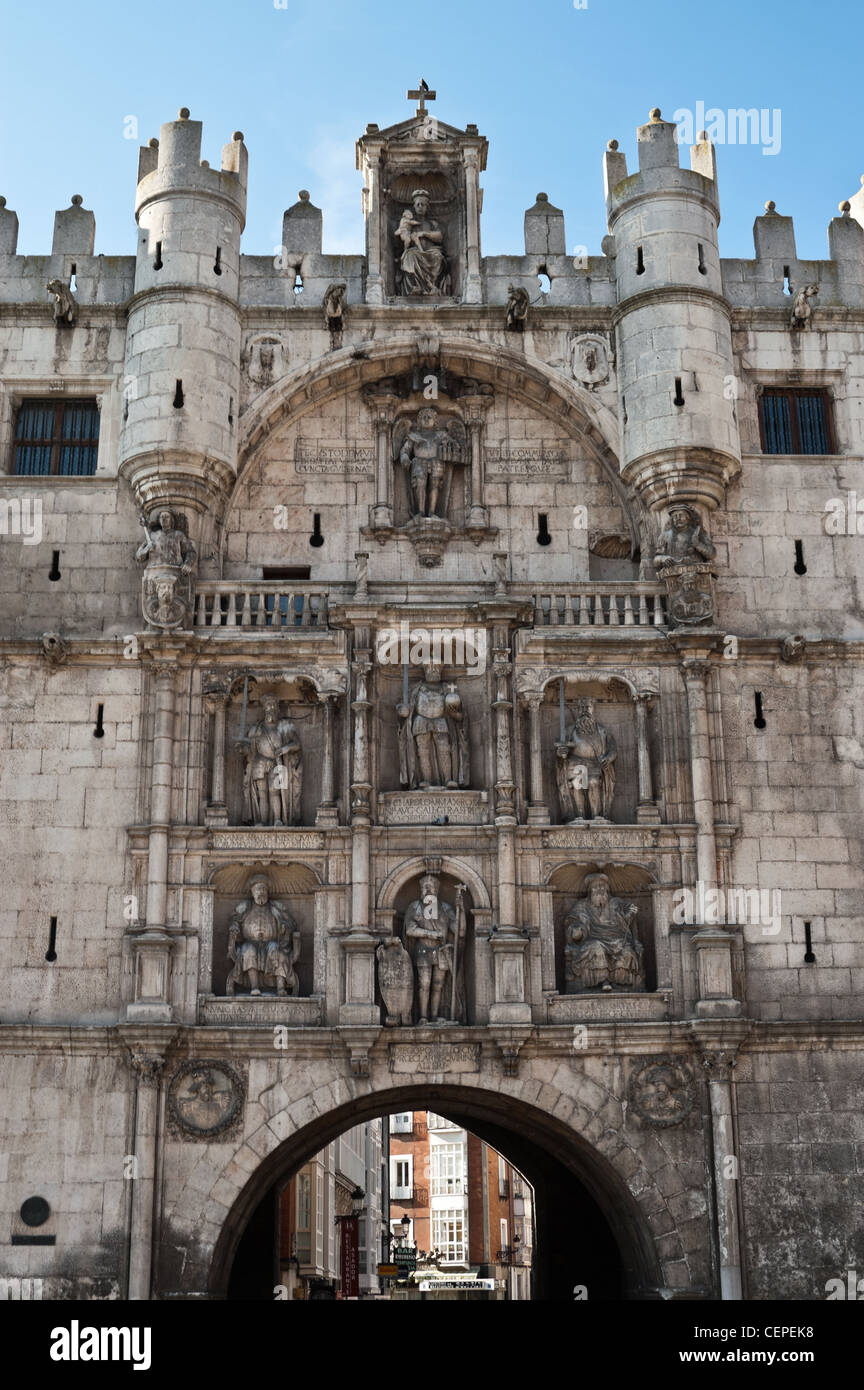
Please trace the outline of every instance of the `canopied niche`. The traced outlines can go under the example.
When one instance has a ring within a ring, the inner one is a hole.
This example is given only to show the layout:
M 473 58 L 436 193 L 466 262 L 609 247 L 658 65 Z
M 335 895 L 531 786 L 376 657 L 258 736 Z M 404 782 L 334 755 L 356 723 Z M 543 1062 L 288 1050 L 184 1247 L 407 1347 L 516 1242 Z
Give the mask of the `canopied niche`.
M 214 895 L 212 949 L 212 992 L 218 998 L 227 997 L 226 984 L 235 964 L 229 957 L 231 925 L 242 917 L 241 905 L 248 907 L 254 902 L 253 890 L 256 880 L 266 880 L 268 904 L 276 904 L 291 919 L 299 934 L 299 953 L 293 964 L 297 985 L 296 997 L 304 998 L 314 994 L 316 940 L 315 921 L 315 897 L 320 881 L 314 870 L 302 863 L 268 864 L 259 862 L 251 865 L 229 864 L 215 871 L 212 880 Z M 249 979 L 235 979 L 234 998 L 250 995 Z M 272 979 L 261 979 L 261 997 L 276 995 L 276 987 Z M 284 934 L 284 953 L 293 955 L 290 927 Z
M 585 883 L 594 875 L 604 875 L 608 881 L 609 893 L 624 903 L 636 905 L 637 915 L 630 922 L 630 930 L 641 946 L 645 981 L 645 992 L 653 992 L 657 987 L 657 978 L 652 889 L 654 877 L 651 871 L 638 865 L 591 862 L 562 864 L 553 871 L 548 882 L 552 900 L 556 984 L 560 994 L 568 993 L 568 981 L 565 966 L 566 937 L 565 922 L 579 900 L 586 900 L 590 883 Z
M 433 859 L 400 886 L 390 908 L 377 914 L 379 927 L 390 928 L 377 952 L 376 1001 L 382 1006 L 384 1022 L 392 1026 L 424 1023 L 444 1025 L 475 1022 L 475 949 L 474 908 L 471 887 L 440 866 L 442 861 Z M 404 977 L 405 990 L 400 996 L 393 984 Z

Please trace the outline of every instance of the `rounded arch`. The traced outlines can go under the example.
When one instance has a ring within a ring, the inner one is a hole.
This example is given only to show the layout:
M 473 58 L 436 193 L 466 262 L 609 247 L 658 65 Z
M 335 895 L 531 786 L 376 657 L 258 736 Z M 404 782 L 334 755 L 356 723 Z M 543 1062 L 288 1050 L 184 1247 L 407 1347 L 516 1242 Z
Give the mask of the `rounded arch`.
M 468 886 L 474 910 L 491 911 L 492 905 L 487 887 L 479 873 L 467 862 L 453 856 L 440 855 L 441 872 L 457 878 Z M 416 855 L 400 863 L 388 875 L 383 882 L 375 906 L 378 911 L 394 910 L 397 896 L 402 887 L 414 877 L 425 872 L 426 860 L 423 855 Z
M 591 392 L 538 358 L 500 345 L 454 334 L 445 336 L 413 334 L 366 342 L 343 349 L 287 373 L 254 400 L 243 416 L 238 444 L 238 470 L 220 527 L 223 539 L 230 529 L 230 518 L 237 500 L 242 494 L 263 444 L 285 421 L 296 421 L 333 399 L 385 377 L 397 376 L 418 365 L 436 361 L 451 372 L 507 390 L 550 418 L 554 418 L 571 437 L 578 439 L 604 474 L 619 500 L 635 546 L 641 545 L 645 509 L 637 492 L 622 479 L 619 467 L 619 430 L 616 415 Z
M 511 1083 L 505 1093 L 480 1086 L 416 1082 L 391 1084 L 326 1109 L 311 1096 L 312 1107 L 294 1107 L 306 1119 L 292 1128 L 289 1113 L 270 1120 L 264 1140 L 243 1148 L 260 1157 L 251 1175 L 239 1152 L 232 1163 L 234 1196 L 214 1243 L 208 1278 L 208 1297 L 226 1297 L 232 1265 L 244 1232 L 266 1197 L 293 1175 L 315 1154 L 352 1126 L 398 1110 L 432 1108 L 468 1129 L 504 1154 L 533 1184 L 538 1201 L 538 1230 L 544 1217 L 558 1231 L 559 1207 L 544 1212 L 544 1199 L 557 1191 L 555 1176 L 563 1170 L 595 1207 L 617 1248 L 622 1276 L 620 1298 L 655 1298 L 665 1283 L 647 1214 L 665 1206 L 665 1200 L 635 1150 L 625 1143 L 608 1156 L 562 1116 L 535 1104 L 537 1087 Z M 221 1177 L 214 1189 L 226 1206 L 227 1182 Z M 582 1106 L 583 1127 L 590 1123 L 590 1113 Z M 641 1206 L 632 1189 L 636 1190 L 648 1202 Z M 678 1244 L 674 1235 L 664 1245 Z M 572 1270 L 568 1264 L 564 1284 Z

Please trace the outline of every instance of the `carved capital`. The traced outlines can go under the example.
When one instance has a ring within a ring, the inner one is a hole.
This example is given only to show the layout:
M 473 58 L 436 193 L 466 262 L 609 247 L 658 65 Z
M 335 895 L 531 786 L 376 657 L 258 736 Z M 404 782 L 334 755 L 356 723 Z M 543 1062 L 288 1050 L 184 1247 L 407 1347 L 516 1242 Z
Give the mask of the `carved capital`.
M 687 657 L 681 662 L 685 681 L 704 683 L 708 678 L 711 668 L 710 662 L 698 657 Z
M 161 1074 L 165 1064 L 164 1057 L 150 1053 L 133 1050 L 129 1050 L 127 1061 L 137 1078 L 139 1086 L 147 1088 L 154 1088 L 158 1086 Z
M 701 1063 L 709 1079 L 725 1081 L 730 1079 L 731 1073 L 739 1061 L 739 1049 L 737 1045 L 720 1049 L 709 1049 L 702 1052 L 700 1057 Z

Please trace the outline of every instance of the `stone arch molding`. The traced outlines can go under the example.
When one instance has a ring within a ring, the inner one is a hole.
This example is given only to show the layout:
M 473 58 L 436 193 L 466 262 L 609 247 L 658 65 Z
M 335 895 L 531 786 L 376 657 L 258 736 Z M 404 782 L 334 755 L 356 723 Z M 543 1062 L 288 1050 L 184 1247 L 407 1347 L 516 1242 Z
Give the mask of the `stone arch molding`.
M 387 376 L 395 375 L 435 359 L 450 370 L 492 385 L 502 385 L 543 414 L 556 417 L 564 429 L 588 451 L 614 489 L 637 545 L 644 520 L 640 496 L 622 481 L 619 469 L 619 430 L 616 416 L 595 394 L 539 359 L 496 344 L 456 335 L 416 335 L 374 340 L 340 350 L 288 373 L 257 396 L 243 415 L 238 442 L 238 470 L 222 523 L 223 538 L 231 530 L 231 514 L 264 444 L 283 423 L 297 421 L 330 400 Z
M 685 1212 L 691 1236 L 696 1215 L 709 1222 L 704 1199 L 678 1170 L 664 1130 L 654 1130 L 648 1135 L 626 1124 L 627 1106 L 611 1087 L 620 1083 L 620 1066 L 612 1070 L 613 1081 L 604 1085 L 602 1065 L 591 1066 L 587 1057 L 526 1059 L 517 1078 L 502 1075 L 500 1062 L 487 1064 L 476 1074 L 464 1073 L 449 1084 L 446 1076 L 433 1074 L 419 1084 L 415 1074 L 389 1071 L 386 1052 L 378 1047 L 373 1054 L 369 1078 L 351 1078 L 347 1063 L 317 1064 L 312 1082 L 309 1065 L 252 1062 L 242 1140 L 236 1144 L 212 1144 L 191 1154 L 183 1178 L 164 1205 L 162 1248 L 182 1252 L 183 1281 L 206 1297 L 224 1297 L 233 1257 L 251 1213 L 277 1180 L 288 1177 L 324 1145 L 354 1123 L 431 1099 L 440 1110 L 452 1109 L 478 1120 L 484 1115 L 516 1133 L 525 1133 L 573 1172 L 595 1200 L 617 1240 L 625 1267 L 644 1298 L 662 1296 L 689 1287 L 706 1296 L 687 1254 L 694 1245 L 678 1227 L 677 1215 Z M 170 1296 L 171 1274 L 167 1269 L 161 1286 L 157 1296 Z
M 475 912 L 491 911 L 492 904 L 488 889 L 480 874 L 465 861 L 451 856 L 435 856 L 440 859 L 441 871 L 467 884 Z M 402 862 L 391 871 L 382 884 L 376 903 L 376 910 L 384 912 L 394 910 L 397 896 L 402 887 L 413 878 L 425 872 L 426 856 L 418 855 Z

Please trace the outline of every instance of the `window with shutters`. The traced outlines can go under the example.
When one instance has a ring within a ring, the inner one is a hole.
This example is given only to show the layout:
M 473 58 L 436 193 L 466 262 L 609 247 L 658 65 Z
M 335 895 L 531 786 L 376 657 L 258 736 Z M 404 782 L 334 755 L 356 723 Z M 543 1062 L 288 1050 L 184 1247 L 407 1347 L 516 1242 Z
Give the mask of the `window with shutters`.
M 391 1157 L 390 1164 L 390 1195 L 392 1199 L 409 1200 L 413 1197 L 413 1158 L 409 1156 L 403 1157 Z
M 14 472 L 19 475 L 89 476 L 96 472 L 99 435 L 99 411 L 95 399 L 39 400 L 24 400 L 18 409 L 15 422 L 14 459 Z
M 759 401 L 761 449 L 766 454 L 817 455 L 833 454 L 835 450 L 831 413 L 831 402 L 827 391 L 816 388 L 786 388 L 764 387 Z

